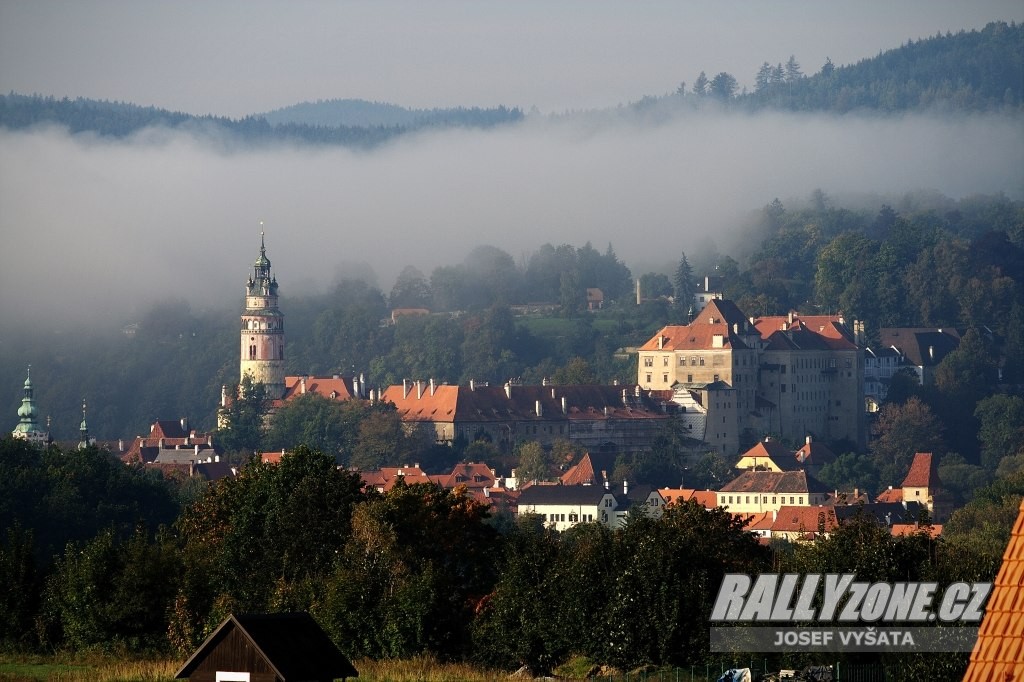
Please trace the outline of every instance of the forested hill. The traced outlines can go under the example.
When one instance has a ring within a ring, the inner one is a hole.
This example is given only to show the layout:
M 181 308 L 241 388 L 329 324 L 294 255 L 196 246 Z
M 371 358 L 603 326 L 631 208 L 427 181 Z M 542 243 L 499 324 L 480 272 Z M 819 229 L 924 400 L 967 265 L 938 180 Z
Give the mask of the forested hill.
M 326 127 L 376 127 L 380 126 L 409 128 L 457 126 L 486 127 L 516 121 L 522 118 L 521 111 L 502 106 L 488 109 L 476 107 L 437 108 L 431 109 L 411 109 L 392 104 L 355 99 L 334 99 L 301 103 L 257 115 L 273 125 L 293 124 Z
M 763 64 L 757 74 L 755 92 L 742 97 L 755 106 L 773 106 L 795 110 L 826 110 L 840 112 L 862 109 L 890 112 L 923 109 L 970 111 L 1020 109 L 1024 101 L 1024 24 L 989 23 L 984 29 L 935 36 L 904 45 L 848 66 L 834 67 L 829 61 L 812 77 L 803 77 L 798 66 Z
M 384 105 L 378 111 L 393 109 L 391 117 L 378 116 L 378 123 L 370 123 L 373 117 L 362 116 L 358 124 L 350 124 L 301 122 L 303 118 L 314 122 L 318 117 L 311 115 L 289 117 L 286 109 L 268 114 L 276 123 L 261 115 L 251 116 L 236 120 L 222 117 L 200 116 L 119 102 L 10 93 L 0 96 L 0 127 L 17 130 L 45 124 L 64 126 L 72 133 L 90 132 L 107 137 L 123 138 L 149 127 L 164 127 L 192 132 L 227 135 L 245 142 L 265 142 L 282 141 L 353 146 L 374 146 L 404 133 L 427 128 L 463 127 L 485 128 L 516 122 L 524 116 L 520 110 L 503 106 L 491 109 L 471 108 L 438 109 L 418 112 Z M 295 108 L 300 112 L 317 105 L 299 105 Z M 405 112 L 401 117 L 394 112 Z

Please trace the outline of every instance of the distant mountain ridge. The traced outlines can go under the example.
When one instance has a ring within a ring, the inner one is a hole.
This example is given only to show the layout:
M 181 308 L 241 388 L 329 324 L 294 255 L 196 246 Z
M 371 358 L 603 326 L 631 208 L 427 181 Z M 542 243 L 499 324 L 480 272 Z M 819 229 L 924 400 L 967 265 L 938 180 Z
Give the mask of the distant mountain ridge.
M 755 91 L 736 94 L 736 78 L 724 72 L 709 80 L 701 73 L 696 93 L 681 86 L 675 94 L 646 97 L 630 106 L 631 111 L 663 111 L 671 114 L 706 101 L 750 112 L 768 109 L 841 113 L 869 110 L 886 114 L 921 110 L 960 112 L 995 111 L 1024 112 L 1024 25 L 993 22 L 981 30 L 961 31 L 912 42 L 848 66 L 825 65 L 811 77 L 803 75 L 798 64 L 762 65 Z M 518 123 L 525 115 L 515 107 L 410 109 L 398 105 L 355 99 L 334 99 L 303 103 L 238 119 L 193 115 L 127 103 L 16 94 L 0 95 L 0 127 L 17 130 L 45 124 L 62 126 L 72 133 L 89 132 L 118 139 L 153 126 L 217 135 L 246 144 L 282 142 L 371 148 L 408 132 L 456 127 L 484 129 Z

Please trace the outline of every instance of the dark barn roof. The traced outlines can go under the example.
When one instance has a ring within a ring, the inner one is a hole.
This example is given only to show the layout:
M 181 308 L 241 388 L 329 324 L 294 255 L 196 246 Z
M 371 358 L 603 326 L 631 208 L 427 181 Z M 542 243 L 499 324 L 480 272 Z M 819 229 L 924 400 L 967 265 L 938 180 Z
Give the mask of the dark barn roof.
M 358 677 L 358 673 L 351 663 L 337 648 L 317 622 L 307 612 L 290 613 L 229 615 L 175 674 L 176 679 L 188 678 L 198 671 L 206 659 L 234 633 L 240 634 L 272 671 L 280 682 L 297 682 L 328 681 L 338 678 Z M 218 652 L 216 658 L 220 665 L 228 661 L 226 652 Z

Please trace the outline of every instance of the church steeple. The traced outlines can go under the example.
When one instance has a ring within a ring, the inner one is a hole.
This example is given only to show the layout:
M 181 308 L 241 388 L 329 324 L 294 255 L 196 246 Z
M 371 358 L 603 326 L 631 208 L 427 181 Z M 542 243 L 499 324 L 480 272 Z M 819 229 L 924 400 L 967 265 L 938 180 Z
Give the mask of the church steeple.
M 82 400 L 82 420 L 80 424 L 80 440 L 78 444 L 78 449 L 81 450 L 87 448 L 91 444 L 86 420 L 86 407 L 87 407 L 85 399 Z
M 45 441 L 46 434 L 40 429 L 37 419 L 37 411 L 34 399 L 34 391 L 30 375 L 31 365 L 27 370 L 27 375 L 23 386 L 24 394 L 21 405 L 17 412 L 19 420 L 12 433 L 12 437 L 23 439 L 38 445 Z
M 261 231 L 260 253 L 254 264 L 253 272 L 246 284 L 246 304 L 241 319 L 241 346 L 240 381 L 248 373 L 254 381 L 264 384 L 271 399 L 283 397 L 285 387 L 284 353 L 285 345 L 283 316 L 278 307 L 278 285 L 275 277 L 272 273 L 270 260 L 266 257 L 265 233 Z

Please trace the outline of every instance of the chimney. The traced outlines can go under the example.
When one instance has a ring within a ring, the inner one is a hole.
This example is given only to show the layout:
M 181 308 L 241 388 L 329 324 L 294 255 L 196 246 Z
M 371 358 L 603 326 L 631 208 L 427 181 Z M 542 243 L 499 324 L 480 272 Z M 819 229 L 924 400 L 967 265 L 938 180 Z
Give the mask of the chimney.
M 636 303 L 638 306 L 642 304 L 641 283 L 639 277 L 636 281 Z
M 214 462 L 219 463 L 219 455 L 215 455 L 214 458 Z
M 535 401 L 535 406 L 536 414 L 539 418 L 543 416 L 542 411 L 542 407 L 540 399 Z
M 222 385 L 221 396 L 221 407 L 226 407 L 227 403 L 227 389 L 226 385 Z M 152 426 L 151 429 L 152 431 Z
M 794 321 L 794 312 L 791 310 L 788 314 L 788 322 L 791 326 L 792 325 Z
M 556 391 L 554 387 L 552 387 L 551 391 L 551 395 L 552 399 L 556 399 Z
M 548 384 L 548 379 L 546 376 L 542 378 L 542 386 L 547 386 Z
M 165 443 L 164 438 L 160 438 L 159 440 L 158 438 L 158 447 L 163 450 Z
M 624 495 L 628 495 L 628 482 L 627 480 L 623 480 L 623 493 Z
M 567 414 L 567 400 L 565 396 L 564 395 L 561 399 L 561 407 L 563 415 Z
M 195 474 L 195 460 L 189 460 L 189 477 L 193 477 Z
M 200 448 L 198 444 L 197 443 L 194 447 L 194 453 L 196 457 L 198 457 Z
M 609 408 L 610 407 L 606 406 L 603 409 L 603 413 L 606 418 L 609 414 Z
M 352 388 L 353 397 L 360 397 L 360 389 L 359 380 L 357 377 L 353 377 L 352 381 L 353 389 Z
M 206 443 L 208 446 L 212 446 L 212 434 L 208 434 L 206 440 L 207 441 Z
M 435 381 L 432 377 L 430 380 L 430 395 L 433 396 L 435 392 Z
M 733 326 L 733 333 L 737 335 L 739 334 L 739 323 L 734 323 Z
M 187 417 L 182 417 L 180 420 L 181 429 L 187 434 L 188 430 L 188 421 Z
M 306 392 L 306 375 L 304 375 L 300 377 L 300 394 L 305 394 Z
M 421 399 L 423 391 L 423 384 L 421 380 L 416 380 L 415 384 L 416 386 L 417 400 Z
M 929 345 L 928 350 L 929 360 L 933 363 L 935 359 L 934 346 Z
M 810 445 L 812 442 L 812 437 L 811 435 L 807 435 L 805 438 L 805 444 Z
M 403 379 L 403 398 L 406 398 L 408 395 L 408 383 L 406 379 Z
M 789 329 L 789 323 L 787 322 L 783 322 L 781 326 L 781 328 L 784 332 L 785 331 Z
M 628 403 L 628 398 L 627 391 L 624 387 L 621 391 L 621 398 L 623 405 L 627 405 Z
M 361 392 L 359 397 L 363 397 L 365 395 L 366 387 L 366 381 L 364 373 L 361 372 L 359 376 L 360 386 L 360 390 Z
M 507 399 L 511 399 L 512 388 L 511 383 L 510 381 L 505 383 L 504 388 Z
M 475 389 L 474 379 L 470 379 L 469 383 L 469 387 L 470 391 L 474 391 Z
M 664 338 L 659 332 L 658 337 L 658 339 L 657 346 L 659 350 L 662 350 L 664 346 Z
M 604 484 L 605 489 L 608 490 L 610 486 L 610 484 L 608 478 L 607 471 L 603 470 L 602 469 L 601 473 Z
M 336 380 L 340 379 L 340 375 L 336 373 L 332 375 L 332 377 L 335 381 Z

